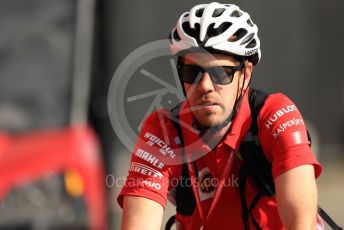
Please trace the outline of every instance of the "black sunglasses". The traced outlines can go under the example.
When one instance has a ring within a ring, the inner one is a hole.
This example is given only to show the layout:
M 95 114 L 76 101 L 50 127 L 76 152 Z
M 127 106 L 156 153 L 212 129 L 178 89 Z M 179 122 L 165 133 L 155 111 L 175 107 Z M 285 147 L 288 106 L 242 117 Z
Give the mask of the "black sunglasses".
M 239 70 L 242 70 L 244 67 L 244 61 L 242 61 L 239 66 L 219 66 L 207 67 L 203 67 L 196 65 L 182 64 L 178 64 L 177 66 L 179 77 L 184 83 L 193 84 L 198 83 L 205 71 L 208 73 L 212 81 L 217 84 L 222 85 L 230 84 L 232 81 L 234 77 L 234 73 Z M 202 73 L 202 75 L 199 74 Z

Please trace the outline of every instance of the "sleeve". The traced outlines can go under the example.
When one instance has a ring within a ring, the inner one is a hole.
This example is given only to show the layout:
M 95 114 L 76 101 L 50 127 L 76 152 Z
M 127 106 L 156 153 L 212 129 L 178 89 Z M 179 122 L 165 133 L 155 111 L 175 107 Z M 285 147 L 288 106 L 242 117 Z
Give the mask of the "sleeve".
M 168 118 L 168 111 L 164 110 L 153 112 L 147 119 L 146 119 L 136 142 L 132 155 L 131 162 L 129 167 L 127 179 L 120 193 L 117 198 L 119 204 L 123 209 L 123 197 L 126 195 L 138 196 L 150 199 L 156 201 L 164 207 L 166 206 L 167 196 L 173 166 L 169 163 L 175 156 L 172 146 L 173 144 L 170 133 L 172 124 Z
M 274 178 L 291 169 L 301 165 L 310 164 L 314 166 L 315 175 L 316 179 L 320 175 L 322 168 L 311 150 L 306 128 L 305 123 L 299 110 L 293 102 L 289 98 L 282 94 L 271 94 L 266 100 L 258 116 L 259 137 L 263 151 L 268 159 L 272 164 L 272 173 Z

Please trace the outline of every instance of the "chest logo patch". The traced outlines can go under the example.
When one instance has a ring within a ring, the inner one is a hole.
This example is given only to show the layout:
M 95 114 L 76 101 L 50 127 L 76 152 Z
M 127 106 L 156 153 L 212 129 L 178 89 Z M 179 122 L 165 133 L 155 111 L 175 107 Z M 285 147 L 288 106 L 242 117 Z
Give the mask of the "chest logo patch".
M 198 188 L 200 196 L 200 200 L 202 201 L 210 198 L 214 196 L 214 193 L 216 182 L 215 178 L 213 178 L 208 168 L 206 167 L 204 168 L 198 172 L 199 184 Z
M 211 179 L 213 179 L 210 173 L 208 172 L 206 173 L 202 175 L 201 174 L 200 181 L 200 188 L 202 192 L 208 193 L 212 192 L 215 188 L 213 184 L 213 180 Z

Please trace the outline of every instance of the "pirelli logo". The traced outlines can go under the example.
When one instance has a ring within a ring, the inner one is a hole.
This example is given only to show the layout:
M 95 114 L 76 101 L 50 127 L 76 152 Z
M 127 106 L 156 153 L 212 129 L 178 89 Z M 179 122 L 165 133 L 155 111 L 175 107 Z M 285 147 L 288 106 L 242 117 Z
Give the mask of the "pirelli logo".
M 163 177 L 162 173 L 150 167 L 140 163 L 134 162 L 132 162 L 130 166 L 130 167 L 129 171 L 134 172 L 136 172 L 146 176 L 162 179 Z

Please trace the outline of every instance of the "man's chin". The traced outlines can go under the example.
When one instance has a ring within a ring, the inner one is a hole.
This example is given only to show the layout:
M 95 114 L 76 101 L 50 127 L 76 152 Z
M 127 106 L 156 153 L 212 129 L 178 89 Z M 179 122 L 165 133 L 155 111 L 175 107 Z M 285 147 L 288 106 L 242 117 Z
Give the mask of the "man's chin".
M 224 121 L 223 119 L 223 121 L 218 119 L 217 117 L 217 119 L 212 116 L 209 116 L 200 118 L 197 119 L 202 128 L 208 128 L 222 124 Z

